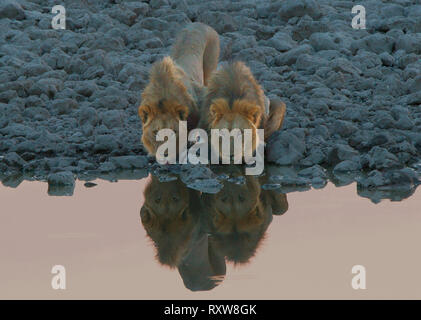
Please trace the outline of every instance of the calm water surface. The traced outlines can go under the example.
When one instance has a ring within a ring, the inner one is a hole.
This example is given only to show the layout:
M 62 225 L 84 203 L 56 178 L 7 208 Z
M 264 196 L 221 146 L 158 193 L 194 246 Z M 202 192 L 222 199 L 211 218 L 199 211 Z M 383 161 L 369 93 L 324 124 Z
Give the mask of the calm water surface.
M 366 198 L 357 197 L 355 184 L 339 188 L 330 183 L 324 189 L 284 194 L 260 189 L 262 181 L 251 178 L 240 184 L 226 182 L 223 190 L 215 195 L 203 194 L 187 188 L 179 181 L 161 182 L 150 176 L 144 179 L 113 183 L 103 180 L 96 180 L 97 186 L 87 189 L 82 181 L 78 181 L 72 197 L 47 196 L 47 183 L 25 181 L 17 189 L 0 186 L 0 298 L 81 299 L 89 298 L 144 299 L 233 299 L 348 298 L 352 299 L 379 298 L 421 298 L 421 260 L 419 247 L 421 242 L 421 193 L 420 188 L 410 197 L 400 202 L 382 201 L 376 205 Z M 367 290 L 354 290 L 351 286 L 353 265 L 363 265 L 367 272 Z M 53 290 L 51 269 L 55 264 L 66 267 L 67 290 Z

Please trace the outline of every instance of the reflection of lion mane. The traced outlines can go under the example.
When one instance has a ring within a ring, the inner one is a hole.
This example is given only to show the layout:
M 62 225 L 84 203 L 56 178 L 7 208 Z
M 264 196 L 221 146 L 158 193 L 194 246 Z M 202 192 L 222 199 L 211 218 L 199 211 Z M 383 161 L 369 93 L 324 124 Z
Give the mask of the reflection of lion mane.
M 217 194 L 213 195 L 206 194 L 204 197 L 205 204 L 208 210 L 208 219 L 212 236 L 211 237 L 212 244 L 216 250 L 225 256 L 227 260 L 236 263 L 247 263 L 255 254 L 263 240 L 267 229 L 272 220 L 272 214 L 280 214 L 286 212 L 288 205 L 285 194 L 273 194 L 269 191 L 262 190 L 258 178 L 250 176 L 245 176 L 246 184 L 237 184 L 229 182 L 225 182 L 223 190 Z
M 215 30 L 208 26 L 201 23 L 194 23 L 189 25 L 180 32 L 172 49 L 171 55 L 155 63 L 151 69 L 148 84 L 142 94 L 142 102 L 138 110 L 143 126 L 142 142 L 149 153 L 155 156 L 158 146 L 162 143 L 156 141 L 156 134 L 161 129 L 172 129 L 177 133 L 179 120 L 187 120 L 189 129 L 196 127 L 199 117 L 199 106 L 203 93 L 203 86 L 207 84 L 209 76 L 216 68 L 219 56 L 219 37 Z
M 173 267 L 177 267 L 186 252 L 188 246 L 198 220 L 198 211 L 195 207 L 199 201 L 197 192 L 186 187 L 182 182 L 178 180 L 166 182 L 159 182 L 158 178 L 153 175 L 151 180 L 144 192 L 145 201 L 140 212 L 142 223 L 148 235 L 152 240 L 157 252 L 157 258 L 160 263 Z

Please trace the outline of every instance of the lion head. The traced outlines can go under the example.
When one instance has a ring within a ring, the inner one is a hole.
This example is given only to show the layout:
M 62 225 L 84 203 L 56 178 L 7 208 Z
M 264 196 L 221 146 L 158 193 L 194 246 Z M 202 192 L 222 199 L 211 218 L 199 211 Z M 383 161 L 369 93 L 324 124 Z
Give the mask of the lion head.
M 165 57 L 163 60 L 156 63 L 152 66 L 149 77 L 150 81 L 142 93 L 142 102 L 138 109 L 138 113 L 143 125 L 142 143 L 150 154 L 155 155 L 158 148 L 163 142 L 157 140 L 157 133 L 162 129 L 169 129 L 174 132 L 178 142 L 179 121 L 186 121 L 190 115 L 190 111 L 196 109 L 196 105 L 193 98 L 189 92 L 186 83 L 188 78 L 182 69 L 178 67 L 170 57 Z
M 198 219 L 198 213 L 194 208 L 196 203 L 200 201 L 197 192 L 187 188 L 182 182 L 178 180 L 166 182 L 161 182 L 153 175 L 151 180 L 144 191 L 145 201 L 140 211 L 141 221 L 148 235 L 153 242 L 156 249 L 158 261 L 162 264 L 172 267 L 177 267 L 187 250 Z
M 223 189 L 218 193 L 214 195 L 209 194 L 203 195 L 205 204 L 208 210 L 208 222 L 211 230 L 210 243 L 216 250 L 228 260 L 236 264 L 240 264 L 247 263 L 255 254 L 265 236 L 268 227 L 272 220 L 273 214 L 279 215 L 285 213 L 288 208 L 287 196 L 274 191 L 262 190 L 261 185 L 260 178 L 252 176 L 245 176 L 245 183 L 241 184 L 225 181 Z
M 158 132 L 163 129 L 169 129 L 174 132 L 176 140 L 176 151 L 178 150 L 179 122 L 187 120 L 188 108 L 174 101 L 162 100 L 154 103 L 141 105 L 138 111 L 143 124 L 142 143 L 150 154 L 155 155 L 159 146 L 164 142 L 158 141 L 157 136 Z
M 208 210 L 208 222 L 210 226 L 211 234 L 211 242 L 216 251 L 220 251 L 223 256 L 229 261 L 236 263 L 246 263 L 255 253 L 264 236 L 266 229 L 270 222 L 271 218 L 270 212 L 264 208 L 260 199 L 260 186 L 256 177 L 246 176 L 246 184 L 240 184 L 225 182 L 224 187 L 218 194 L 212 195 L 204 195 L 204 200 Z
M 237 152 L 242 156 L 245 146 L 245 129 L 249 129 L 252 140 L 250 145 L 247 145 L 249 149 L 247 152 L 251 155 L 255 151 L 258 139 L 257 136 L 257 129 L 260 123 L 262 116 L 262 112 L 260 107 L 253 103 L 243 99 L 234 100 L 231 106 L 227 100 L 223 98 L 219 98 L 212 101 L 209 111 L 210 129 L 226 129 L 230 131 L 234 129 L 238 129 L 238 134 L 241 133 L 242 140 L 241 145 L 241 149 L 234 150 L 235 132 L 233 132 L 234 136 L 230 140 L 230 155 L 235 157 Z M 222 142 L 218 140 L 220 154 L 222 157 Z

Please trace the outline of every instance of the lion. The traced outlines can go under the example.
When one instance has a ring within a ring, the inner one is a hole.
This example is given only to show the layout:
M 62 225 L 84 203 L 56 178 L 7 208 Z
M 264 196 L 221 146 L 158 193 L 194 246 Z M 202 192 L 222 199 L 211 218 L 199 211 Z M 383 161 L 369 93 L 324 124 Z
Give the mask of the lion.
M 170 55 L 153 64 L 150 71 L 149 82 L 142 93 L 142 102 L 137 110 L 143 125 L 143 132 L 141 140 L 149 154 L 156 155 L 157 149 L 161 143 L 156 141 L 156 135 L 160 129 L 172 129 L 178 137 L 179 121 L 187 121 L 187 130 L 197 127 L 199 119 L 199 107 L 204 95 L 204 88 L 207 84 L 212 73 L 217 67 L 220 49 L 219 36 L 213 28 L 201 23 L 191 23 L 178 34 Z
M 254 255 L 265 237 L 266 231 L 272 220 L 272 216 L 285 213 L 288 209 L 288 203 L 286 195 L 270 190 L 262 190 L 261 185 L 266 183 L 266 176 L 261 177 L 245 176 L 245 184 L 240 184 L 229 180 L 224 182 L 224 187 L 218 194 L 205 194 L 189 188 L 179 180 L 161 182 L 153 174 L 144 192 L 145 201 L 140 211 L 141 221 L 156 250 L 156 257 L 159 263 L 173 269 L 177 268 L 185 286 L 192 291 L 212 290 L 224 280 L 226 273 L 226 260 L 235 264 L 243 264 L 248 262 Z M 216 167 L 215 172 L 219 169 L 233 177 L 243 176 L 243 168 L 233 165 Z
M 262 177 L 246 176 L 244 185 L 228 181 L 224 181 L 224 187 L 218 194 L 203 194 L 204 204 L 207 209 L 208 215 L 208 222 L 211 236 L 210 241 L 215 250 L 229 261 L 235 264 L 246 264 L 255 254 L 265 236 L 266 231 L 272 220 L 273 215 L 279 215 L 285 213 L 288 209 L 288 203 L 286 195 L 275 191 L 262 190 Z M 243 174 L 234 171 L 234 176 Z
M 275 99 L 268 102 L 261 87 L 255 79 L 250 69 L 241 61 L 232 62 L 227 64 L 220 69 L 214 72 L 210 78 L 205 97 L 203 106 L 204 114 L 200 121 L 199 126 L 204 129 L 226 129 L 230 130 L 235 129 L 240 129 L 244 134 L 244 129 L 252 129 L 252 153 L 256 148 L 257 142 L 256 129 L 265 129 L 264 139 L 268 138 L 277 130 L 282 126 L 283 121 L 286 111 L 286 106 L 282 101 Z M 233 148 L 231 144 L 231 155 L 233 155 Z
M 189 244 L 198 225 L 199 211 L 197 207 L 200 203 L 199 192 L 188 188 L 179 180 L 164 182 L 160 182 L 156 176 L 152 175 L 150 181 L 146 187 L 144 193 L 145 201 L 140 211 L 141 221 L 146 231 L 148 236 L 152 241 L 156 249 L 158 261 L 162 264 L 174 268 L 179 265 L 183 257 L 187 252 Z
M 160 182 L 156 176 L 152 175 L 151 179 L 145 189 L 144 194 L 145 201 L 140 211 L 141 221 L 156 250 L 156 255 L 158 262 L 171 268 L 177 268 L 187 289 L 194 291 L 211 290 L 222 282 L 226 272 L 225 259 L 217 253 L 208 241 L 208 235 L 203 226 L 203 221 L 201 217 L 202 205 L 199 192 L 188 188 L 179 180 Z

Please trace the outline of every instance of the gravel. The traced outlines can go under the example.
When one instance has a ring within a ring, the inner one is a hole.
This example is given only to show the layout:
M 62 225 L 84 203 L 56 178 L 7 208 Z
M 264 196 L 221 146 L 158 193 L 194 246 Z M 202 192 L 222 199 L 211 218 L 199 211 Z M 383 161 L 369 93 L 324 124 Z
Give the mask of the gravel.
M 336 176 L 347 173 L 347 182 L 357 181 L 360 194 L 377 199 L 391 196 L 384 191 L 373 196 L 373 188 L 403 184 L 412 190 L 418 185 L 421 148 L 421 7 L 416 0 L 364 1 L 367 15 L 367 30 L 354 30 L 351 26 L 353 1 L 314 0 L 256 1 L 186 1 L 164 0 L 136 1 L 63 1 L 67 14 L 66 30 L 51 29 L 52 8 L 56 3 L 51 0 L 2 0 L 0 6 L 0 135 L 0 178 L 5 185 L 19 185 L 19 175 L 26 179 L 47 180 L 50 174 L 62 171 L 71 173 L 79 178 L 109 175 L 113 179 L 119 177 L 118 170 L 150 170 L 151 162 L 140 142 L 142 130 L 137 113 L 141 90 L 146 86 L 150 65 L 168 53 L 177 31 L 190 21 L 201 21 L 209 24 L 221 34 L 221 60 L 242 59 L 246 61 L 269 97 L 279 97 L 287 104 L 287 113 L 283 129 L 272 136 L 266 147 L 268 162 L 295 168 L 267 188 L 274 188 L 276 184 L 294 186 L 323 185 L 330 175 L 321 174 L 325 169 Z M 195 180 L 190 177 L 183 178 L 189 186 L 214 192 L 220 185 L 210 176 Z M 54 159 L 73 159 L 69 164 Z

